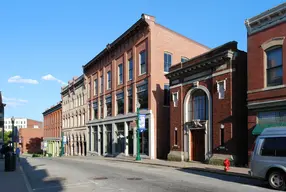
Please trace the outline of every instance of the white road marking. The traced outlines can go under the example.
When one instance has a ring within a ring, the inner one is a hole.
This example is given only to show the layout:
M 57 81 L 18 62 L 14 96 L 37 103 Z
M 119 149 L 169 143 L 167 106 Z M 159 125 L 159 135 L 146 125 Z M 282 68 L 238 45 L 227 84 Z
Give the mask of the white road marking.
M 28 191 L 29 192 L 33 192 L 32 188 L 24 171 L 21 165 L 19 163 L 19 167 L 21 172 L 24 179 L 25 184 Z

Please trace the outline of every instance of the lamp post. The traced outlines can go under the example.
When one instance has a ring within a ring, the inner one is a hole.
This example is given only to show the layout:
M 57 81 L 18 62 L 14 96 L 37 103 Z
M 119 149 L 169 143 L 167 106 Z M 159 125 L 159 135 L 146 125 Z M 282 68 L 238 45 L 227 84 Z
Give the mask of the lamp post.
M 137 150 L 136 161 L 137 161 L 141 160 L 140 153 L 140 135 L 139 122 L 140 108 L 140 104 L 138 100 L 136 105 L 137 109 L 137 121 L 136 119 L 137 123 L 136 121 L 137 125 Z
M 11 139 L 12 141 L 12 147 L 14 153 L 14 123 L 15 119 L 13 115 L 11 119 L 12 125 L 12 135 Z

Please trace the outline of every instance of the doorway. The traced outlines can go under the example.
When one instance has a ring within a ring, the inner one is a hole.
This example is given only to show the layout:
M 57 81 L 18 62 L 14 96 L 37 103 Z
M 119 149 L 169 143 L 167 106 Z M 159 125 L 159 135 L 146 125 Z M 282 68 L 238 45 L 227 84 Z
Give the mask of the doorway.
M 103 153 L 103 133 L 101 130 L 100 135 L 100 153 L 103 157 L 104 154 Z
M 192 146 L 191 151 L 192 149 L 192 160 L 195 161 L 201 161 L 201 162 L 205 160 L 205 130 L 203 129 L 196 129 L 198 130 L 194 130 L 191 132 Z
M 133 130 L 129 130 L 128 135 L 128 151 L 129 155 L 133 156 Z

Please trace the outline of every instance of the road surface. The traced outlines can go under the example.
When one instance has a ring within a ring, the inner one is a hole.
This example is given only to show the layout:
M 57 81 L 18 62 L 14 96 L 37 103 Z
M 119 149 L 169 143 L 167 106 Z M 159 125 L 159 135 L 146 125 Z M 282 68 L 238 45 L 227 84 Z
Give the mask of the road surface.
M 180 170 L 172 168 L 147 165 L 130 163 L 97 159 L 93 161 L 64 159 L 56 158 L 29 158 L 21 160 L 22 166 L 32 190 L 30 191 L 39 192 L 115 192 L 191 192 L 242 192 L 240 191 L 262 192 L 273 191 L 268 189 L 259 181 L 249 179 L 223 175 L 185 170 Z

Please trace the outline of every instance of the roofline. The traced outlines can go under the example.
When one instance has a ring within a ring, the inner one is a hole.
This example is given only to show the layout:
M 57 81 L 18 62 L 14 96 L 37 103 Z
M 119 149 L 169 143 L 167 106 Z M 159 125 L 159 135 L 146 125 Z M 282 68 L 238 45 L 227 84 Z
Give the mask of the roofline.
M 251 23 L 255 22 L 260 19 L 274 13 L 275 12 L 279 11 L 284 8 L 285 8 L 286 4 L 286 3 L 281 3 L 283 4 L 280 4 L 276 6 L 261 13 L 248 19 L 245 19 L 250 23 Z
M 61 100 L 58 104 L 46 110 L 42 113 L 44 116 L 49 114 L 61 108 L 62 106 L 62 102 Z
M 187 37 L 188 36 L 182 35 L 182 34 L 175 31 L 169 28 L 158 23 L 156 23 L 154 24 L 164 28 L 165 29 L 170 31 L 176 34 L 177 35 L 178 35 L 188 40 L 189 41 L 190 41 L 198 45 L 210 50 L 211 48 L 196 41 L 192 39 Z
M 236 48 L 238 43 L 236 42 L 238 41 L 230 41 L 226 43 L 212 49 L 208 51 L 197 56 L 193 57 L 190 59 L 182 63 L 183 62 L 180 62 L 172 66 L 171 65 L 170 71 L 167 75 L 166 73 L 166 76 L 170 76 L 171 74 L 176 72 L 182 69 L 183 67 L 181 66 L 181 67 L 177 69 L 171 70 L 171 68 L 173 68 L 179 65 L 182 65 L 183 63 L 187 63 L 192 62 L 197 59 L 207 55 L 211 53 L 227 46 L 227 45 L 236 44 Z
M 114 46 L 121 40 L 126 36 L 134 29 L 141 24 L 141 23 L 146 22 L 146 24 L 149 24 L 146 21 L 145 16 L 147 14 L 142 14 L 140 19 L 127 30 L 116 39 L 110 44 L 107 44 L 106 48 L 104 49 L 99 53 L 91 60 L 86 64 L 82 66 L 84 70 L 88 67 L 101 56 L 104 54 Z

